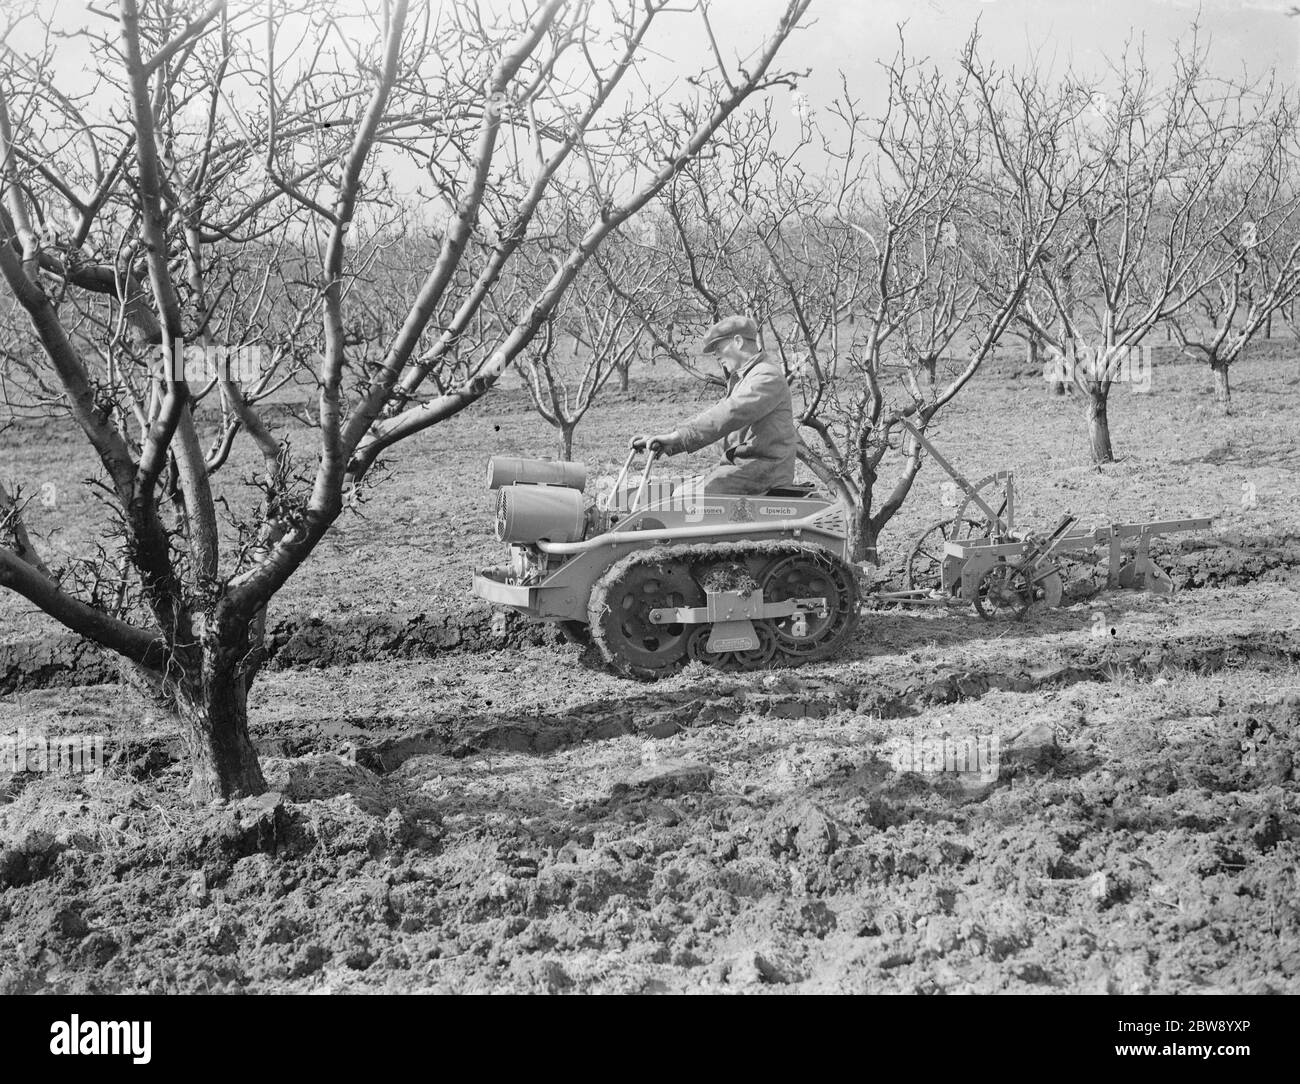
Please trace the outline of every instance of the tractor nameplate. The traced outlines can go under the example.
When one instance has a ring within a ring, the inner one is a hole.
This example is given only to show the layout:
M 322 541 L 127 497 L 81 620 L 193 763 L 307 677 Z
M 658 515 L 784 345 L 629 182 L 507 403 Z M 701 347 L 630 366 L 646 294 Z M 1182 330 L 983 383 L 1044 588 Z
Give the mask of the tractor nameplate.
M 746 620 L 720 622 L 714 625 L 706 647 L 709 652 L 734 651 L 752 651 L 757 649 L 760 643 L 758 635 L 751 621 Z

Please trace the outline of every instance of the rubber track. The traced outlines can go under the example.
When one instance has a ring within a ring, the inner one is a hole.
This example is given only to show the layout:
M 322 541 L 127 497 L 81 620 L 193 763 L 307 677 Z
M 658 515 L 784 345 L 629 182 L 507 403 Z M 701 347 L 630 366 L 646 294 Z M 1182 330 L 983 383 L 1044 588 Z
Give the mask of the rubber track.
M 592 640 L 606 663 L 618 673 L 641 680 L 653 681 L 674 674 L 686 662 L 656 670 L 629 664 L 612 650 L 606 639 L 599 619 L 608 609 L 607 597 L 610 587 L 629 569 L 637 565 L 680 561 L 691 567 L 704 562 L 739 561 L 760 556 L 768 564 L 781 557 L 806 556 L 840 565 L 854 593 L 849 620 L 824 649 L 807 656 L 791 656 L 780 652 L 773 666 L 791 666 L 825 659 L 835 654 L 852 635 L 857 622 L 859 606 L 857 581 L 853 569 L 827 548 L 775 539 L 752 542 L 731 542 L 654 546 L 635 551 L 611 565 L 594 586 L 588 603 L 589 625 Z

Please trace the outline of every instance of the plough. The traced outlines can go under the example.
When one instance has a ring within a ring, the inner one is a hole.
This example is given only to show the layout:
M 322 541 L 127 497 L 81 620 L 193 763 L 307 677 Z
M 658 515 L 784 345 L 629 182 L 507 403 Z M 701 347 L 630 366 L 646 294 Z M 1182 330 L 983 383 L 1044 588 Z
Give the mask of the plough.
M 1141 588 L 1166 595 L 1176 588 L 1168 574 L 1151 560 L 1151 539 L 1167 534 L 1206 529 L 1212 525 L 1212 516 L 1077 528 L 1078 517 L 1066 514 L 1049 534 L 1016 536 L 1014 478 L 1011 471 L 995 472 L 971 484 L 910 421 L 901 422 L 965 495 L 955 515 L 927 526 L 910 545 L 905 564 L 906 590 L 874 592 L 874 601 L 894 604 L 944 607 L 972 605 L 981 618 L 1023 617 L 1033 605 L 1057 608 L 1065 595 L 1065 572 L 1060 559 L 1067 553 L 1086 563 L 1107 562 L 1107 587 Z

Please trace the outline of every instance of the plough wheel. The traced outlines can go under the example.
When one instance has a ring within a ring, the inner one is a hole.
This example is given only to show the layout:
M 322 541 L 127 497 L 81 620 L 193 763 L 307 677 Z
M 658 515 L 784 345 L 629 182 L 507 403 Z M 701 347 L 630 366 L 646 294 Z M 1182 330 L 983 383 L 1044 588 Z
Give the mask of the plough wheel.
M 979 616 L 986 620 L 1005 617 L 1023 618 L 1032 600 L 1032 589 L 1027 576 L 1004 563 L 999 563 L 986 570 L 978 581 L 974 599 L 974 606 Z
M 1060 573 L 1053 572 L 1035 584 L 1035 604 L 1040 604 L 1048 608 L 1056 608 L 1060 606 L 1064 595 L 1064 583 Z
M 942 588 L 942 566 L 944 558 L 944 543 L 953 539 L 964 539 L 984 536 L 988 526 L 982 521 L 954 517 L 936 522 L 917 535 L 909 547 L 905 568 L 905 586 L 907 590 L 932 591 Z
M 1005 564 L 998 564 L 986 571 L 977 586 L 974 606 L 980 617 L 986 619 L 1010 616 L 1018 620 L 1024 617 L 1031 606 L 1058 607 L 1062 601 L 1064 585 L 1060 573 L 1052 572 L 1031 584 L 1028 575 Z

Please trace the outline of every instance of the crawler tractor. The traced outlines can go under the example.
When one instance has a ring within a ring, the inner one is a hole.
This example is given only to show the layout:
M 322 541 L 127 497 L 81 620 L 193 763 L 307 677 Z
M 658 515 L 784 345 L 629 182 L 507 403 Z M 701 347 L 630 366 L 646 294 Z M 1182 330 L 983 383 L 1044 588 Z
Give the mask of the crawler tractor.
M 498 492 L 496 534 L 509 548 L 509 563 L 477 572 L 472 587 L 478 596 L 534 619 L 557 622 L 571 639 L 593 642 L 606 663 L 624 675 L 650 681 L 674 673 L 693 659 L 722 670 L 751 670 L 830 658 L 852 637 L 859 611 L 858 580 L 848 559 L 844 507 L 810 485 L 783 487 L 759 496 L 703 495 L 692 487 L 651 478 L 659 448 L 647 448 L 639 481 L 630 474 L 639 451 L 630 452 L 611 490 L 589 505 L 583 499 L 587 473 L 581 464 L 494 456 L 489 465 L 489 486 Z

